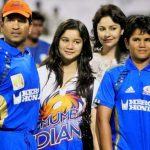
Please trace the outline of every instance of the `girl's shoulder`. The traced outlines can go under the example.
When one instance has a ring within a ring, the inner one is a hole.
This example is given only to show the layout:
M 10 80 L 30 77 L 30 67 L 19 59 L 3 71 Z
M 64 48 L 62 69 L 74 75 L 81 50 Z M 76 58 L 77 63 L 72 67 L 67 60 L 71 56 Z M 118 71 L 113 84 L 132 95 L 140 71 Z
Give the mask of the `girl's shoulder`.
M 42 66 L 37 69 L 39 74 L 42 74 L 48 72 L 48 70 L 45 64 L 44 66 Z
M 38 69 L 38 73 L 39 75 L 41 88 L 45 86 L 43 85 L 47 84 L 45 83 L 49 84 L 49 85 L 54 83 L 56 79 L 56 77 L 53 71 L 50 73 L 50 71 L 46 66 L 46 65 L 43 66 L 39 67 Z

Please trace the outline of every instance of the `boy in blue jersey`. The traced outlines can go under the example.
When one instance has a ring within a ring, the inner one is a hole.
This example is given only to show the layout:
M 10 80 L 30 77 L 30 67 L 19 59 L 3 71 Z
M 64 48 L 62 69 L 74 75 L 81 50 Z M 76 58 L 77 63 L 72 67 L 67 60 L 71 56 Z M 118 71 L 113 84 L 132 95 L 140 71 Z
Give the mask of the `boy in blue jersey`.
M 22 0 L 8 0 L 5 4 L 2 10 L 2 22 L 1 29 L 4 35 L 4 39 L 0 39 L 0 150 L 36 150 L 37 148 L 35 139 L 33 135 L 32 135 L 37 126 L 38 115 L 39 111 L 39 79 L 35 64 L 33 58 L 32 58 L 29 50 L 24 48 L 24 43 L 30 29 L 32 12 L 28 5 Z
M 127 60 L 125 66 L 118 66 L 111 69 L 106 72 L 104 76 L 98 91 L 95 102 L 99 104 L 98 109 L 100 135 L 101 149 L 104 150 L 110 150 L 114 149 L 123 150 L 150 150 L 150 17 L 142 16 L 130 16 L 127 21 L 127 26 L 124 32 L 126 46 L 130 53 L 130 57 Z
M 26 46 L 30 48 L 31 52 L 35 62 L 38 65 L 36 66 L 40 65 L 43 60 L 47 57 L 50 46 L 50 44 L 45 41 L 40 39 L 41 34 L 43 33 L 44 27 L 45 17 L 40 13 L 36 11 L 33 11 L 32 14 L 32 27 L 31 31 L 28 36 L 26 42 Z

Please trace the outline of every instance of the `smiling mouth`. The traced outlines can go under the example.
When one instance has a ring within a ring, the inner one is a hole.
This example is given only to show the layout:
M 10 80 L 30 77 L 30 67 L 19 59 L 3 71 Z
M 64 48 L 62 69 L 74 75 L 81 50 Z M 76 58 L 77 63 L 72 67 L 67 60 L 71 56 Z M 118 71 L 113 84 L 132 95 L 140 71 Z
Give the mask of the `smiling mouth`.
M 145 53 L 148 51 L 146 50 L 139 49 L 138 52 Z
M 65 51 L 66 54 L 71 55 L 75 52 Z
M 106 43 L 108 43 L 112 41 L 112 39 L 107 39 L 103 41 Z

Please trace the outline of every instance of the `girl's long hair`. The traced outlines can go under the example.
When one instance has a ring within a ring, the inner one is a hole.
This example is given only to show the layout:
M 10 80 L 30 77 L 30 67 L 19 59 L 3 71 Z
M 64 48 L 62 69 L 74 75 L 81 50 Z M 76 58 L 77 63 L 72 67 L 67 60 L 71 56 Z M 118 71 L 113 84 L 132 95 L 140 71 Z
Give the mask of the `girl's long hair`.
M 89 93 L 90 87 L 93 83 L 94 78 L 93 76 L 93 72 L 89 63 L 92 58 L 92 50 L 90 42 L 90 39 L 88 31 L 86 27 L 81 21 L 72 19 L 68 19 L 60 24 L 57 29 L 55 34 L 50 48 L 48 57 L 42 64 L 42 65 L 46 65 L 47 68 L 50 72 L 48 78 L 48 80 L 52 71 L 54 72 L 56 76 L 57 86 L 62 86 L 63 82 L 63 71 L 62 66 L 63 68 L 63 64 L 59 51 L 59 42 L 62 35 L 66 30 L 78 30 L 83 41 L 83 46 L 80 54 L 77 59 L 78 74 L 78 78 L 76 86 L 76 91 L 79 96 L 87 98 L 86 99 L 86 104 L 87 104 L 84 112 L 82 115 L 82 120 L 83 120 L 81 132 L 82 132 L 82 140 L 86 139 L 85 142 L 83 141 L 84 148 L 85 148 L 86 145 L 91 143 L 91 148 L 92 146 L 92 137 L 89 125 L 90 125 L 90 121 L 91 105 L 92 97 Z M 88 132 L 86 128 L 86 127 L 88 127 Z

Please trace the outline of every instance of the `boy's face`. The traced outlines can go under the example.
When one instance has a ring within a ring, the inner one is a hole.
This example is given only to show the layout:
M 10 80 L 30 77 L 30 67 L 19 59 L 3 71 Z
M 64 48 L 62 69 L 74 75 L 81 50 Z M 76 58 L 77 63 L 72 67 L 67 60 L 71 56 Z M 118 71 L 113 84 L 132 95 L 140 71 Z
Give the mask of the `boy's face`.
M 136 29 L 131 36 L 128 41 L 125 38 L 125 43 L 127 48 L 130 52 L 130 55 L 133 60 L 133 61 L 137 62 L 141 62 L 148 61 L 150 60 L 150 34 L 141 32 L 141 30 L 140 29 Z
M 23 16 L 19 14 L 12 14 L 10 15 L 9 15 L 5 17 L 4 18 L 3 23 L 2 21 L 2 26 L 1 26 L 3 34 L 5 39 L 9 44 L 14 45 L 20 44 L 25 41 L 30 29 L 30 27 L 29 20 Z
M 40 20 L 34 20 L 33 18 L 32 23 L 32 28 L 30 33 L 29 36 L 30 37 L 33 39 L 37 40 L 43 32 L 44 26 L 43 22 Z

